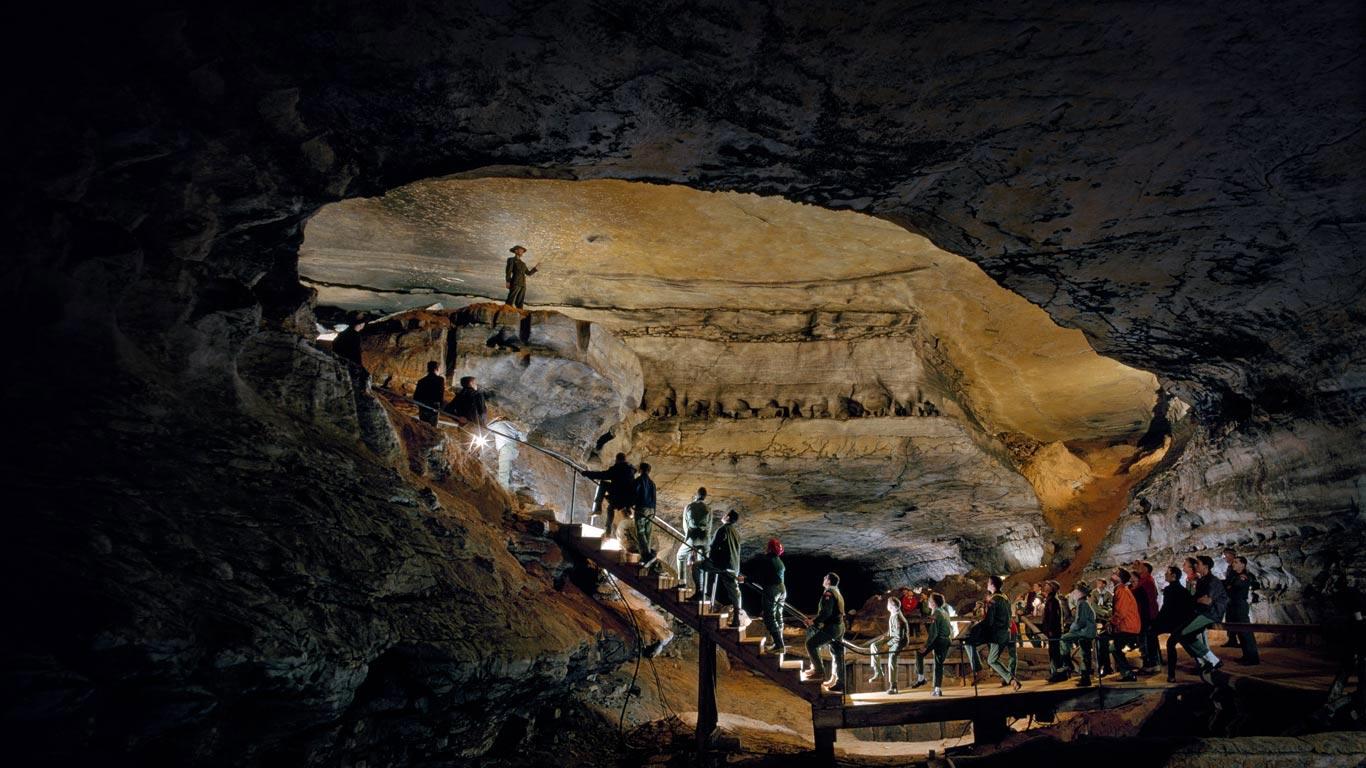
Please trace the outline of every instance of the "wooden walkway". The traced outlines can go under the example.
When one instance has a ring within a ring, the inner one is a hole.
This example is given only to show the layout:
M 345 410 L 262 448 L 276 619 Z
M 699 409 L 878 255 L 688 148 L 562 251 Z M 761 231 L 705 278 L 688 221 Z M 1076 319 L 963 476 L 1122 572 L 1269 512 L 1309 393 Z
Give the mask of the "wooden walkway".
M 1112 675 L 1087 688 L 1077 688 L 1074 679 L 1054 684 L 1025 676 L 1044 677 L 1047 669 L 1047 651 L 1030 647 L 1020 648 L 1020 669 L 1023 688 L 1019 691 L 999 686 L 999 680 L 984 664 L 978 686 L 952 686 L 947 673 L 942 697 L 931 697 L 929 686 L 892 695 L 879 692 L 857 692 L 857 681 L 850 681 L 850 693 L 834 694 L 823 691 L 818 681 L 801 681 L 799 658 L 784 660 L 758 653 L 760 622 L 752 622 L 756 634 L 723 626 L 729 615 L 695 599 L 671 577 L 648 574 L 640 568 L 638 556 L 623 551 L 616 541 L 603 541 L 601 529 L 583 525 L 561 525 L 561 542 L 697 631 L 700 645 L 698 723 L 699 747 L 718 722 L 715 695 L 715 648 L 724 649 L 732 658 L 757 671 L 811 705 L 817 753 L 831 758 L 837 729 L 971 720 L 976 743 L 993 743 L 1008 734 L 1008 719 L 1032 716 L 1050 722 L 1058 712 L 1108 709 L 1176 688 L 1199 689 L 1209 685 L 1188 669 L 1192 663 L 1182 651 L 1177 682 L 1167 684 L 1164 671 L 1128 684 Z M 1327 662 L 1297 649 L 1263 648 L 1261 666 L 1242 667 L 1234 662 L 1238 650 L 1216 649 L 1227 661 L 1217 673 L 1225 683 L 1242 676 L 1326 693 L 1335 671 Z M 801 648 L 800 641 L 788 642 L 789 648 Z M 956 648 L 948 662 L 958 664 Z

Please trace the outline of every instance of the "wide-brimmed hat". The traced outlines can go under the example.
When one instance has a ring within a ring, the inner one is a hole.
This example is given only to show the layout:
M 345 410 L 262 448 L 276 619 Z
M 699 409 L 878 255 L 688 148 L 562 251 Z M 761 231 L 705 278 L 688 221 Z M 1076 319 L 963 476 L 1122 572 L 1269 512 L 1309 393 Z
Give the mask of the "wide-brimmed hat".
M 1084 581 L 1076 583 L 1075 589 L 1084 596 L 1089 596 L 1092 587 Z
M 521 253 L 526 252 L 526 248 L 520 245 L 515 245 L 508 251 L 515 253 Z

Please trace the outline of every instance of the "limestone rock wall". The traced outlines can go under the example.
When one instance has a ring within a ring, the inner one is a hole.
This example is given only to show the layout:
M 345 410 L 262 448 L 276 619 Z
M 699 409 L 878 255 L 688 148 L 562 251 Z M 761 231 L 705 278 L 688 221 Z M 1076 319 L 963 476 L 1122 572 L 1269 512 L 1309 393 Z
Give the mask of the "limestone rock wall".
M 1104 541 L 1093 564 L 1114 566 L 1142 555 L 1159 568 L 1197 554 L 1213 555 L 1221 571 L 1220 552 L 1229 546 L 1248 558 L 1250 569 L 1262 583 L 1261 602 L 1252 608 L 1256 621 L 1316 621 L 1332 614 L 1331 594 L 1366 575 L 1359 552 L 1366 543 L 1366 481 L 1359 447 L 1366 436 L 1361 429 L 1337 429 L 1303 422 L 1289 428 L 1273 427 L 1251 433 L 1230 430 L 1216 435 L 1203 428 L 1189 438 L 1176 458 L 1149 479 Z
M 1037 500 L 1025 480 L 1006 462 L 982 450 L 962 423 L 945 417 L 832 420 L 651 420 L 635 431 L 635 452 L 651 462 L 660 491 L 662 512 L 676 518 L 697 486 L 708 487 L 710 506 L 717 512 L 741 510 L 746 554 L 756 554 L 771 535 L 780 538 L 789 552 L 833 557 L 866 572 L 874 583 L 889 586 L 938 579 L 976 567 L 1007 572 L 1037 566 L 1043 558 L 1044 527 Z
M 323 204 L 453 172 L 633 178 L 760 193 L 872 213 L 928 235 L 1125 362 L 1160 375 L 1219 436 L 1169 488 L 1233 465 L 1207 508 L 1242 510 L 1232 493 L 1255 493 L 1246 529 L 1340 507 L 1359 492 L 1363 376 L 1359 211 L 1363 180 L 1360 3 L 1337 2 L 1128 4 L 1000 3 L 969 8 L 866 2 L 854 12 L 818 4 L 659 7 L 635 2 L 531 2 L 513 14 L 420 0 L 411 4 L 253 7 L 230 4 L 96 6 L 81 14 L 51 3 L 15 8 L 5 163 L 6 309 L 24 322 L 7 351 L 24 373 L 2 379 L 10 442 L 25 449 L 2 469 L 15 513 L 2 560 L 13 625 L 3 641 L 23 720 L 6 735 L 169 762 L 337 764 L 339 755 L 388 763 L 430 748 L 443 762 L 493 741 L 482 715 L 519 706 L 525 680 L 565 680 L 605 655 L 568 626 L 570 611 L 546 613 L 559 641 L 482 611 L 489 582 L 532 605 L 543 598 L 491 541 L 472 536 L 468 559 L 438 541 L 425 522 L 443 515 L 394 484 L 383 463 L 304 417 L 270 418 L 260 406 L 316 385 L 292 378 L 317 367 L 290 354 L 281 382 L 235 370 L 237 355 L 261 332 L 300 333 L 310 297 L 295 269 L 305 221 Z M 1355 561 L 1359 546 L 1348 536 L 1310 536 L 1306 562 Z M 455 735 L 425 729 L 430 712 L 459 713 Z

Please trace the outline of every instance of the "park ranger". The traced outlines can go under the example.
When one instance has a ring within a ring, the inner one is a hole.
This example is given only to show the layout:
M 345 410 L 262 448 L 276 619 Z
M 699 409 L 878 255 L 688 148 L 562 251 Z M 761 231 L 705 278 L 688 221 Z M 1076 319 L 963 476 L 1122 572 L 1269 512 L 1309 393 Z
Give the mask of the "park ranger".
M 824 684 L 832 692 L 843 692 L 844 653 L 843 638 L 845 633 L 844 600 L 838 587 L 839 577 L 835 572 L 825 574 L 823 581 L 824 590 L 816 616 L 810 621 L 806 646 L 811 667 L 802 673 L 802 680 L 816 680 L 824 677 L 825 671 L 821 651 L 822 647 L 828 645 L 833 659 L 833 667 L 830 678 Z
M 522 245 L 515 245 L 509 250 L 514 255 L 506 260 L 506 286 L 509 292 L 505 303 L 520 309 L 524 304 L 526 289 L 526 277 L 538 272 L 539 266 L 529 267 L 520 257 L 527 251 Z
M 917 688 L 925 684 L 924 662 L 927 654 L 933 653 L 935 666 L 933 677 L 933 696 L 942 696 L 942 682 L 944 665 L 949 651 L 952 635 L 952 627 L 946 610 L 944 606 L 946 601 L 942 594 L 934 593 L 925 598 L 933 606 L 932 621 L 928 626 L 926 642 L 922 649 L 917 649 L 915 656 L 917 681 L 910 687 Z

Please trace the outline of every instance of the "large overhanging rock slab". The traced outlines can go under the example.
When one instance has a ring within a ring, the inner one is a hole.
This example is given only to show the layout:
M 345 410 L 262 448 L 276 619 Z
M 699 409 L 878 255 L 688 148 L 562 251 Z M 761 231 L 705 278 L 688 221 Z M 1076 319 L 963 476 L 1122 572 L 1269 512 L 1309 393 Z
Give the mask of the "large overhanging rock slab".
M 699 486 L 708 488 L 713 510 L 742 510 L 746 552 L 755 552 L 769 536 L 778 536 L 791 551 L 829 555 L 876 573 L 876 580 L 888 586 L 980 568 L 1001 572 L 1039 566 L 1044 554 L 1043 517 L 1030 485 L 999 456 L 985 450 L 961 422 L 946 417 L 803 420 L 655 420 L 635 432 L 636 454 L 653 465 L 665 514 L 673 515 Z
M 605 180 L 573 181 L 489 177 L 433 179 L 410 184 L 378 198 L 348 200 L 322 209 L 309 223 L 300 256 L 300 272 L 326 304 L 355 309 L 409 308 L 439 300 L 457 305 L 504 296 L 503 269 L 508 247 L 517 242 L 529 247 L 527 262 L 542 267 L 529 281 L 528 301 L 612 328 L 640 352 L 646 369 L 647 401 L 657 403 L 686 376 L 690 388 L 724 388 L 748 371 L 756 393 L 736 396 L 755 408 L 766 406 L 776 363 L 806 342 L 875 342 L 839 358 L 836 344 L 801 349 L 810 388 L 795 399 L 826 400 L 826 411 L 839 413 L 839 396 L 873 397 L 872 412 L 894 413 L 926 388 L 925 365 L 937 379 L 927 388 L 938 405 L 954 399 L 990 432 L 1021 432 L 1037 440 L 1132 439 L 1146 430 L 1156 398 L 1156 377 L 1097 355 L 1080 333 L 1058 327 L 1040 308 L 1003 288 L 972 263 L 895 224 L 866 215 L 792 203 L 781 198 Z M 862 371 L 851 393 L 845 363 Z M 716 403 L 719 393 L 696 397 Z

